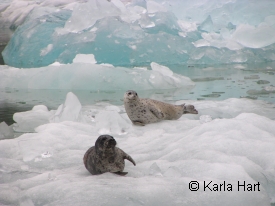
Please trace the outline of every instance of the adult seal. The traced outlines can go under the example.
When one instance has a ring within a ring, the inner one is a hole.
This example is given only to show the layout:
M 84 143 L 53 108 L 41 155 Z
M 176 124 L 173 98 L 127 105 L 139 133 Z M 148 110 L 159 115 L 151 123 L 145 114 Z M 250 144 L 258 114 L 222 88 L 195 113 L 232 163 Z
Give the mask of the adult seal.
M 88 149 L 83 158 L 83 161 L 86 168 L 91 174 L 96 175 L 101 174 L 107 172 L 111 172 L 120 175 L 126 175 L 127 173 L 128 172 L 123 172 L 125 165 L 124 159 L 126 159 L 133 163 L 135 165 L 136 165 L 135 161 L 132 159 L 133 158 L 116 146 L 116 142 L 114 138 L 112 136 L 108 135 L 100 135 L 96 141 L 94 146 L 89 149 Z
M 124 95 L 124 105 L 128 116 L 134 125 L 141 125 L 143 126 L 150 123 L 158 122 L 162 120 L 176 120 L 180 118 L 183 114 L 191 113 L 192 114 L 198 114 L 198 112 L 193 105 L 184 105 L 186 104 L 178 105 L 174 105 L 155 100 L 151 99 L 145 99 L 139 98 L 137 93 L 132 90 L 128 90 Z

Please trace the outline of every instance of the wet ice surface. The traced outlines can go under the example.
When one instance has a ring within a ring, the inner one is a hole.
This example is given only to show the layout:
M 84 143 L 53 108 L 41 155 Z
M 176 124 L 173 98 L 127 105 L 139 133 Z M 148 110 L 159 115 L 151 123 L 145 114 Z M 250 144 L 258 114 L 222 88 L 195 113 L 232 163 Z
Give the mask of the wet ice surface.
M 78 118 L 52 123 L 44 124 L 35 128 L 35 133 L 26 133 L 15 139 L 0 140 L 0 161 L 1 167 L 0 202 L 5 205 L 92 205 L 157 205 L 268 205 L 275 202 L 275 170 L 274 157 L 275 138 L 274 121 L 275 111 L 274 104 L 270 104 L 257 100 L 231 98 L 223 101 L 207 100 L 200 101 L 190 100 L 183 100 L 172 102 L 178 104 L 186 103 L 194 105 L 199 112 L 199 115 L 185 115 L 175 121 L 164 121 L 142 127 L 132 125 L 125 112 L 123 105 L 115 105 L 104 102 L 87 105 L 82 105 L 73 93 L 68 93 L 67 98 L 62 100 L 65 106 L 80 108 L 82 112 L 63 109 L 59 114 L 69 118 L 74 114 L 78 114 Z M 82 162 L 83 156 L 87 149 L 92 146 L 97 138 L 102 133 L 112 134 L 118 142 L 118 146 L 133 157 L 137 164 L 135 167 L 127 161 L 124 170 L 128 172 L 127 176 L 123 177 L 108 173 L 96 176 L 92 176 L 85 168 Z M 189 186 L 190 181 L 197 181 L 199 185 L 199 191 L 190 191 Z M 46 107 L 38 106 L 31 111 L 40 111 L 47 112 Z M 219 187 L 218 191 L 214 191 L 215 185 L 225 183 L 226 187 Z M 27 119 L 31 113 L 18 113 Z M 238 185 L 246 184 L 246 191 L 241 185 L 238 192 Z M 48 111 L 48 115 L 55 115 L 55 111 Z M 251 188 L 249 184 L 253 185 L 253 191 L 247 191 Z M 37 116 L 32 120 L 41 118 Z M 213 121 L 208 121 L 210 116 Z

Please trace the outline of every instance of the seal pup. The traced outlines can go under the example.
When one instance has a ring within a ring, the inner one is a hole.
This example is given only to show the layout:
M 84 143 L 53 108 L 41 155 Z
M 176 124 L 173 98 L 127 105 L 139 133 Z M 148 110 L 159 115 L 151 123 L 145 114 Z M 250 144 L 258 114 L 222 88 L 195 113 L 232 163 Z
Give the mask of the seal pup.
M 83 161 L 86 168 L 90 173 L 94 175 L 101 174 L 107 172 L 111 172 L 120 175 L 125 175 L 129 172 L 123 172 L 123 171 L 125 164 L 124 159 L 126 159 L 133 163 L 135 165 L 136 165 L 135 161 L 132 159 L 133 158 L 116 146 L 116 142 L 114 138 L 112 136 L 108 135 L 100 135 L 96 141 L 94 146 L 89 149 L 88 149 L 83 158 Z
M 124 104 L 126 112 L 133 124 L 143 126 L 150 123 L 158 122 L 162 120 L 176 120 L 180 118 L 183 114 L 191 113 L 192 114 L 198 114 L 198 112 L 193 105 L 184 105 L 186 104 L 178 105 L 174 105 L 155 100 L 151 99 L 145 99 L 139 98 L 137 93 L 132 90 L 128 90 L 124 95 Z

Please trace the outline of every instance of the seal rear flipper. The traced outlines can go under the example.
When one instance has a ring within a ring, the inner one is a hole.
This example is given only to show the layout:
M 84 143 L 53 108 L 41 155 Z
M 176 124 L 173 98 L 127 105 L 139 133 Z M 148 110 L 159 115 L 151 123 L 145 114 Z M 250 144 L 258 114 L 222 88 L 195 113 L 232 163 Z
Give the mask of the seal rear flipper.
M 186 105 L 185 107 L 185 104 L 180 105 L 183 107 L 183 114 L 188 114 L 186 113 L 194 114 L 198 114 L 198 112 L 193 105 Z
M 124 159 L 126 159 L 133 163 L 135 167 L 136 165 L 136 163 L 135 162 L 130 155 L 129 155 L 124 152 L 125 156 L 124 154 Z
M 119 171 L 118 172 L 114 172 L 112 173 L 122 176 L 124 176 L 129 173 L 127 172 L 123 172 Z

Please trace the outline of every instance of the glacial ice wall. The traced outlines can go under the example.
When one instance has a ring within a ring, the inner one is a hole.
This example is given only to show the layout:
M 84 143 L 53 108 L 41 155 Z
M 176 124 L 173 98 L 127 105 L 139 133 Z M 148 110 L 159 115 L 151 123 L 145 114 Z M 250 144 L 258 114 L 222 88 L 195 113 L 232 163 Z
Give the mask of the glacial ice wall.
M 275 47 L 275 2 L 271 0 L 265 0 L 260 2 L 256 0 L 238 0 L 218 1 L 202 0 L 198 1 L 162 0 L 131 0 L 127 1 L 113 0 L 108 1 L 90 0 L 86 2 L 78 1 L 65 3 L 60 0 L 60 7 L 57 3 L 51 4 L 47 1 L 34 6 L 27 18 L 16 30 L 9 43 L 3 52 L 3 56 L 6 64 L 16 67 L 22 67 L 26 68 L 46 66 L 56 61 L 63 63 L 71 63 L 77 53 L 94 54 L 99 63 L 109 63 L 114 65 L 135 66 L 148 64 L 154 61 L 166 65 L 171 63 L 198 64 L 243 63 L 274 61 L 275 57 L 274 51 Z M 1 12 L 9 17 L 14 13 L 8 12 L 12 9 L 11 5 Z M 17 1 L 13 0 L 13 7 Z

